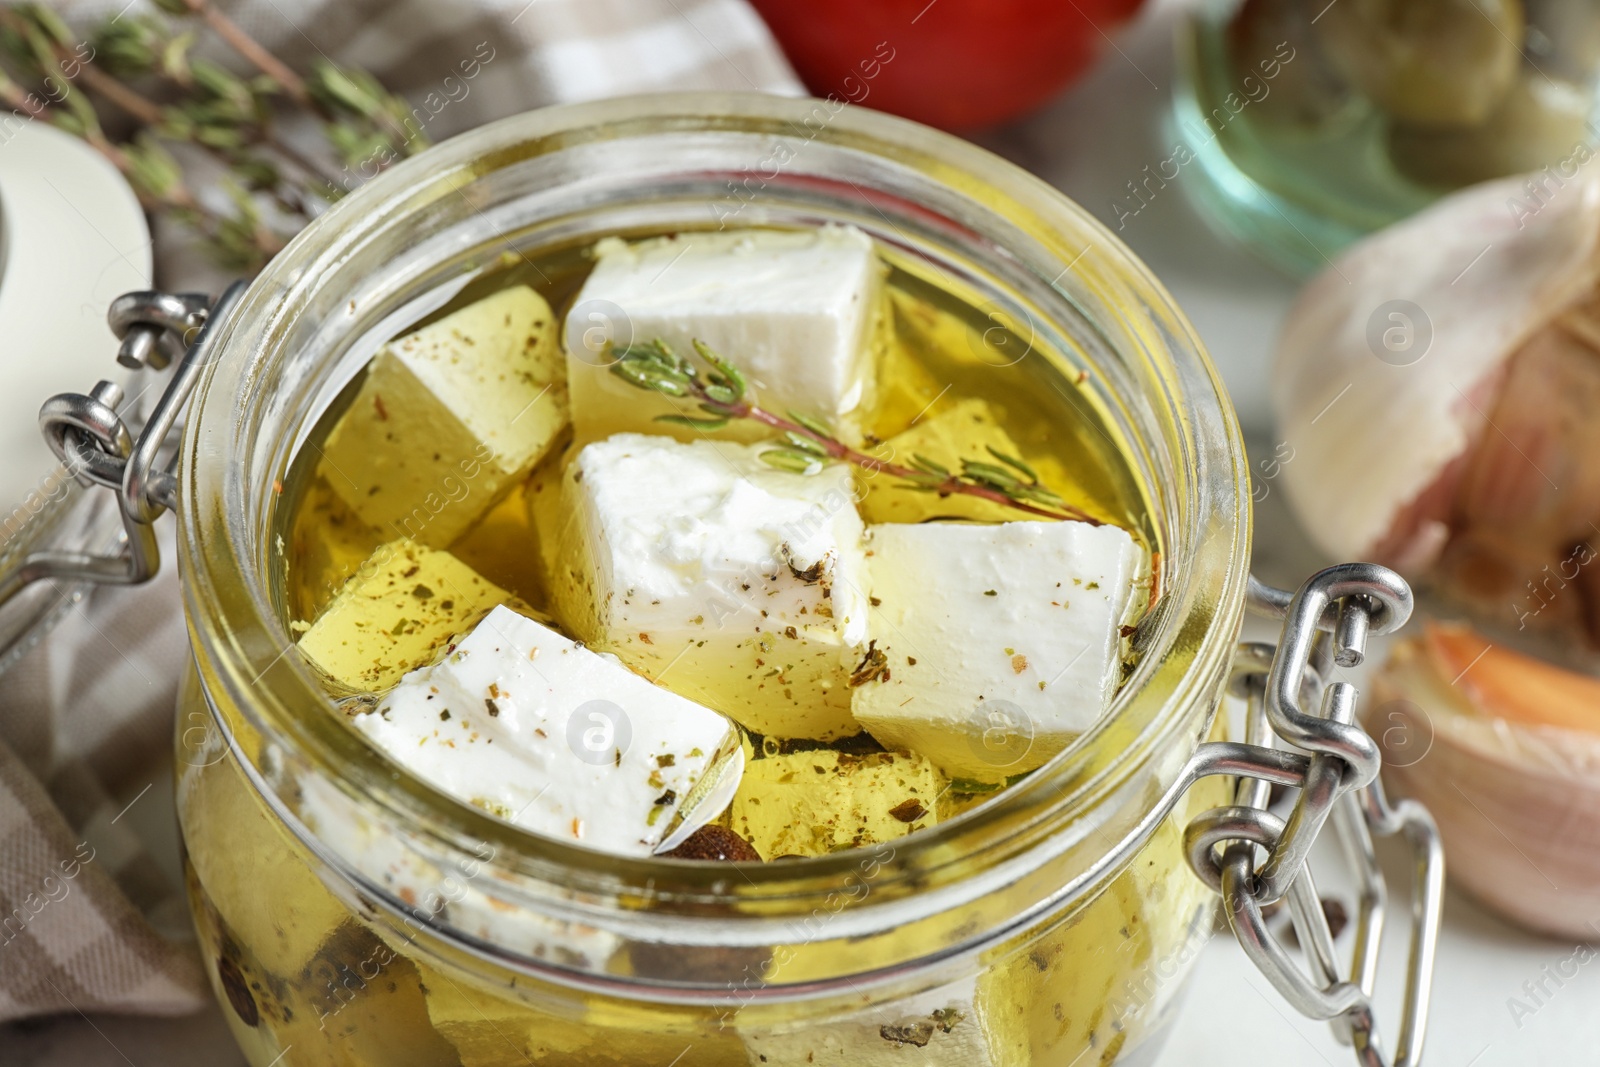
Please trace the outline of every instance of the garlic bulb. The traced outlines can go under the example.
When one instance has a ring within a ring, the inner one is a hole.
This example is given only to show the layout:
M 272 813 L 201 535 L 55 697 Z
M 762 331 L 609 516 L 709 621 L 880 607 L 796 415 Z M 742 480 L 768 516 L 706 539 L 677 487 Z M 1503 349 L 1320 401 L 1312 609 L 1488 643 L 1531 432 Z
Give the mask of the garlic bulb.
M 1451 879 L 1492 908 L 1531 929 L 1560 936 L 1593 939 L 1600 912 L 1600 679 L 1576 674 L 1491 644 L 1466 627 L 1431 624 L 1397 648 L 1376 681 L 1364 724 L 1383 743 L 1385 784 L 1397 792 L 1423 801 L 1435 817 L 1445 842 Z
M 1600 643 L 1600 583 L 1567 562 L 1591 537 L 1600 542 L 1600 366 L 1600 176 L 1582 170 L 1571 181 L 1537 175 L 1474 186 L 1352 247 L 1300 294 L 1281 335 L 1274 374 L 1273 403 L 1282 436 L 1296 457 L 1281 473 L 1288 496 L 1310 534 L 1334 557 L 1382 561 L 1414 577 L 1430 571 L 1465 594 L 1500 606 L 1497 624 L 1525 628 L 1534 616 L 1543 629 L 1585 623 Z M 1527 598 L 1566 564 L 1564 583 L 1586 579 L 1594 591 L 1563 598 L 1560 610 L 1546 614 Z

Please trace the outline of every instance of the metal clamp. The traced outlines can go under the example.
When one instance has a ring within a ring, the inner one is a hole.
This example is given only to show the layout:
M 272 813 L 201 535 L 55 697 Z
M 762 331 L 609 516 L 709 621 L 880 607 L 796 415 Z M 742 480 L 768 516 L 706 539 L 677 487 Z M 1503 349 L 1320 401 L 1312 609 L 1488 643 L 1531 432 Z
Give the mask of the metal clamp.
M 1354 722 L 1357 691 L 1345 681 L 1326 682 L 1332 667 L 1360 664 L 1367 636 L 1390 632 L 1404 623 L 1413 609 L 1410 589 L 1394 572 L 1371 564 L 1347 564 L 1320 571 L 1293 594 L 1250 580 L 1251 608 L 1285 621 L 1279 645 L 1241 644 L 1231 690 L 1247 701 L 1246 741 L 1201 745 L 1185 779 L 1224 771 L 1240 777 L 1234 804 L 1197 815 L 1185 830 L 1185 849 L 1194 872 L 1221 894 L 1230 925 L 1243 949 L 1291 1005 L 1309 1017 L 1329 1020 L 1339 1041 L 1352 1046 L 1362 1067 L 1417 1067 L 1422 1053 L 1443 895 L 1443 851 L 1435 824 L 1426 809 L 1413 800 L 1390 804 L 1377 777 L 1381 757 L 1373 740 Z M 1398 1043 L 1393 1060 L 1384 1056 L 1371 1006 L 1388 891 L 1373 848 L 1373 836 L 1405 835 L 1413 856 L 1410 950 Z M 1330 819 L 1346 860 L 1360 878 L 1361 894 L 1350 974 L 1341 979 L 1335 945 L 1306 861 L 1316 835 Z M 1267 928 L 1261 908 L 1286 897 L 1299 944 L 1304 946 L 1310 971 L 1301 968 Z M 1269 786 L 1274 783 L 1298 789 L 1297 801 L 1286 820 L 1267 810 Z M 1292 747 L 1291 752 L 1274 747 L 1276 736 Z
M 247 286 L 235 281 L 214 304 L 204 295 L 148 291 L 125 294 L 112 303 L 107 321 L 121 341 L 117 362 L 131 369 L 163 370 L 176 358 L 179 363 L 136 437 L 117 408 L 124 403 L 123 388 L 103 379 L 87 394 L 59 394 L 44 402 L 39 418 L 41 432 L 68 472 L 83 486 L 100 486 L 117 491 L 124 535 L 117 553 L 103 555 L 79 551 L 40 550 L 29 554 L 0 584 L 0 604 L 4 604 L 33 582 L 44 579 L 132 585 L 148 580 L 159 569 L 160 555 L 152 523 L 177 503 L 176 452 L 162 465 L 159 456 L 209 357 L 216 322 L 225 321 Z

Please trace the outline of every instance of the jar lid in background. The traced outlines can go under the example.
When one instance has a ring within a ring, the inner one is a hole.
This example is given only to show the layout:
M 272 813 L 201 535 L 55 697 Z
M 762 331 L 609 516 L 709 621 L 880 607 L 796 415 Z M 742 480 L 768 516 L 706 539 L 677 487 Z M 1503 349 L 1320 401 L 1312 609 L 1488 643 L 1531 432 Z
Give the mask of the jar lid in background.
M 19 566 L 28 553 L 42 548 L 102 552 L 116 545 L 122 526 L 112 493 L 85 489 L 66 474 L 38 430 L 38 412 L 46 398 L 63 392 L 86 393 L 101 378 L 127 385 L 130 398 L 138 397 L 132 374 L 116 366 L 117 339 L 106 322 L 107 307 L 121 293 L 151 287 L 152 259 L 150 232 L 136 196 L 113 166 L 85 143 L 36 120 L 15 116 L 0 124 L 0 575 Z M 0 670 L 41 636 L 80 590 L 70 583 L 40 582 L 0 608 Z

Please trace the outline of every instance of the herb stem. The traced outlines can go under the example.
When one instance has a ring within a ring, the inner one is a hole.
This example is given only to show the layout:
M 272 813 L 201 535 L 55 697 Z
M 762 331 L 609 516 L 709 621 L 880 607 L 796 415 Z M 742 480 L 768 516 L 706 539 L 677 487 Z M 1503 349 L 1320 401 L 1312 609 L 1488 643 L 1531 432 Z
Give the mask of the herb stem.
M 337 178 L 314 160 L 290 144 L 266 130 L 262 130 L 259 135 L 259 142 L 277 153 L 302 172 L 303 177 L 326 184 L 328 188 L 322 199 L 331 199 L 340 186 Z
M 100 96 L 148 128 L 159 129 L 167 117 L 161 105 L 115 77 L 89 63 L 81 63 L 77 75 L 89 91 Z M 279 153 L 311 179 L 333 183 L 332 178 L 322 172 L 314 163 L 258 125 L 255 131 L 255 142 Z M 291 214 L 298 214 L 309 220 L 313 214 L 304 202 L 295 203 L 280 190 L 272 190 L 271 194 L 280 207 Z M 210 145 L 198 142 L 198 147 L 226 166 L 232 162 L 227 153 Z M 19 28 L 16 16 L 10 10 L 0 9 L 0 22 L 15 29 Z M 58 60 L 71 59 L 70 53 L 58 43 L 52 42 L 51 47 Z M 173 83 L 185 88 L 192 87 L 192 80 L 172 78 Z M 274 234 L 273 243 L 280 247 L 282 243 Z M 194 210 L 196 205 L 184 204 L 185 209 Z
M 152 212 L 162 207 L 188 212 L 204 223 L 200 230 L 208 237 L 214 237 L 220 225 L 220 219 L 215 212 L 201 204 L 187 187 L 180 184 L 173 186 L 158 196 L 135 186 L 135 192 L 142 204 Z M 131 181 L 133 167 L 126 153 L 99 133 L 92 131 L 83 137 L 91 146 L 116 167 L 123 176 Z M 54 121 L 42 113 L 37 116 Z
M 161 107 L 133 89 L 89 63 L 84 63 L 78 73 L 90 91 L 98 94 L 146 126 L 159 126 L 165 117 Z M 58 59 L 66 53 L 57 48 Z
M 130 180 L 142 205 L 152 211 L 164 207 L 189 213 L 199 222 L 202 233 L 214 238 L 221 228 L 222 220 L 216 213 L 201 203 L 185 185 L 175 184 L 158 195 L 140 188 Z M 27 93 L 7 76 L 0 74 L 0 101 L 34 119 L 59 127 L 63 125 L 55 111 L 32 94 Z M 126 177 L 131 178 L 134 168 L 126 152 L 110 141 L 99 128 L 92 126 L 80 132 L 82 139 Z M 259 227 L 255 238 L 263 245 L 263 251 L 281 249 L 283 242 L 273 234 L 260 232 Z
M 921 472 L 883 460 L 853 448 L 834 438 L 820 434 L 803 425 L 743 401 L 734 406 L 720 405 L 698 393 L 696 398 L 711 406 L 724 408 L 730 417 L 751 419 L 778 430 L 807 437 L 823 448 L 831 458 L 850 463 L 865 470 L 916 482 Z M 1074 520 L 1102 526 L 1102 521 L 1075 507 L 1063 504 L 1059 512 L 1015 499 L 996 489 L 963 481 L 953 474 L 931 487 L 942 497 L 954 494 L 966 495 L 988 500 L 1038 517 L 1057 520 Z
M 0 72 L 0 99 L 13 110 L 25 114 L 31 119 L 42 119 L 55 125 L 55 119 L 49 108 L 34 94 L 27 93 L 7 76 Z
M 659 416 L 661 420 L 707 431 L 721 427 L 732 419 L 748 419 L 782 432 L 790 444 L 760 454 L 762 459 L 777 468 L 811 473 L 823 457 L 843 461 L 868 471 L 902 479 L 916 489 L 946 497 L 959 494 L 979 498 L 1032 515 L 1053 520 L 1075 520 L 1099 526 L 1102 521 L 1065 502 L 1043 486 L 1026 462 L 990 448 L 989 453 L 1004 466 L 978 461 L 964 461 L 958 473 L 915 455 L 916 467 L 892 463 L 853 448 L 832 435 L 825 423 L 792 410 L 788 418 L 763 409 L 746 398 L 747 381 L 737 367 L 698 340 L 693 343 L 696 353 L 712 370 L 707 376 L 659 339 L 648 344 L 620 349 L 610 372 L 635 387 L 695 402 L 711 419 L 679 414 Z
M 187 7 L 242 57 L 278 85 L 300 106 L 315 111 L 329 119 L 335 118 L 315 98 L 302 78 L 208 0 L 184 0 Z

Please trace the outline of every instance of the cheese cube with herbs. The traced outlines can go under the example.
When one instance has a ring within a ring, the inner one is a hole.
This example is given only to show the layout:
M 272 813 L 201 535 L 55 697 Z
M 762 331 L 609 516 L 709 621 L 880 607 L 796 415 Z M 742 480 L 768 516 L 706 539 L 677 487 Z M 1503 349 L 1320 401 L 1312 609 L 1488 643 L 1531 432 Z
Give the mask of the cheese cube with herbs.
M 648 856 L 663 839 L 703 775 L 723 772 L 729 755 L 738 751 L 737 733 L 725 717 L 650 683 L 608 656 L 586 649 L 536 621 L 499 606 L 438 663 L 410 674 L 371 711 L 355 716 L 354 725 L 409 770 L 442 791 L 534 832 L 619 855 Z
M 830 1018 L 824 1026 L 809 1018 L 780 1028 L 741 1032 L 752 1067 L 791 1064 L 864 1067 L 1022 1067 L 1032 1061 L 1025 1031 L 1006 1016 L 1017 1011 L 989 982 L 967 978 L 888 1004 L 869 1004 L 858 1012 Z
M 1036 768 L 1094 723 L 1107 708 L 1121 675 L 1121 627 L 1128 622 L 1145 566 L 1143 552 L 1124 529 L 1075 521 L 1031 521 L 986 525 L 939 523 L 877 525 L 869 529 L 869 587 L 868 646 L 855 679 L 853 713 L 884 746 L 910 749 L 927 756 L 952 777 L 991 783 Z
M 302 779 L 299 797 L 301 818 L 322 844 L 351 864 L 352 868 L 404 900 L 412 900 L 429 910 L 447 894 L 449 920 L 454 930 L 503 950 L 581 968 L 603 967 L 622 945 L 618 936 L 606 930 L 517 905 L 516 889 L 491 878 L 476 877 L 476 867 L 418 853 L 376 814 L 354 805 L 328 778 Z M 487 842 L 473 845 L 480 859 L 486 859 Z M 300 864 L 293 864 L 306 873 L 316 876 Z
M 928 459 L 960 473 L 963 458 L 993 461 L 985 446 L 1012 456 L 1021 455 L 1016 445 L 996 420 L 988 402 L 967 397 L 948 404 L 946 409 L 922 418 L 906 430 L 888 439 L 871 454 L 890 462 L 909 466 L 916 456 Z M 954 494 L 944 497 L 911 488 L 901 479 L 862 471 L 857 474 L 864 491 L 859 512 L 867 523 L 918 523 L 934 518 L 956 518 L 982 522 L 1005 522 L 1019 517 L 1016 509 L 976 496 Z
M 298 640 L 298 649 L 315 667 L 338 683 L 356 691 L 381 692 L 395 684 L 406 672 L 428 663 L 452 637 L 467 632 L 495 607 L 516 598 L 487 581 L 447 552 L 430 549 L 403 538 L 377 547 Z
M 861 523 L 854 509 L 851 474 L 840 464 L 810 476 L 773 469 L 757 458 L 761 447 L 702 440 L 685 444 L 662 436 L 622 434 L 585 446 L 568 465 L 562 490 L 561 569 L 552 582 L 558 617 L 578 638 L 615 653 L 637 670 L 767 736 L 830 739 L 860 732 L 851 715 L 848 675 L 866 631 Z
M 946 787 L 944 776 L 924 757 L 902 753 L 852 754 L 826 749 L 766 757 L 749 762 L 730 809 L 730 828 L 750 841 L 765 861 L 784 856 L 818 856 L 848 848 L 888 842 L 938 822 L 938 799 Z
M 602 1054 L 603 1047 L 614 1042 L 614 1037 L 598 1026 L 534 1011 L 517 999 L 491 994 L 472 984 L 440 977 L 428 983 L 428 1020 L 438 1034 L 453 1046 L 461 1067 L 502 1067 L 507 1063 L 590 1062 L 589 1054 Z
M 389 344 L 372 360 L 357 397 L 325 441 L 321 466 L 327 481 L 368 525 L 436 547 L 448 546 L 494 504 L 503 491 L 528 474 L 568 423 L 565 373 L 555 317 L 545 299 L 527 286 L 516 286 L 487 297 Z
M 660 394 L 635 388 L 609 372 L 615 345 L 663 340 L 684 356 L 693 356 L 692 341 L 700 340 L 734 363 L 749 381 L 754 400 L 771 411 L 798 410 L 834 424 L 840 434 L 858 440 L 857 417 L 867 409 L 873 384 L 873 332 L 880 320 L 883 267 L 868 236 L 854 227 L 830 225 L 802 232 L 747 230 L 689 233 L 630 244 L 614 237 L 596 245 L 596 264 L 566 317 L 565 339 L 574 421 L 580 441 L 596 440 L 621 431 L 669 433 L 690 441 L 700 432 L 653 421 L 658 415 L 683 409 L 679 403 Z M 718 436 L 766 435 L 763 426 L 735 421 Z

